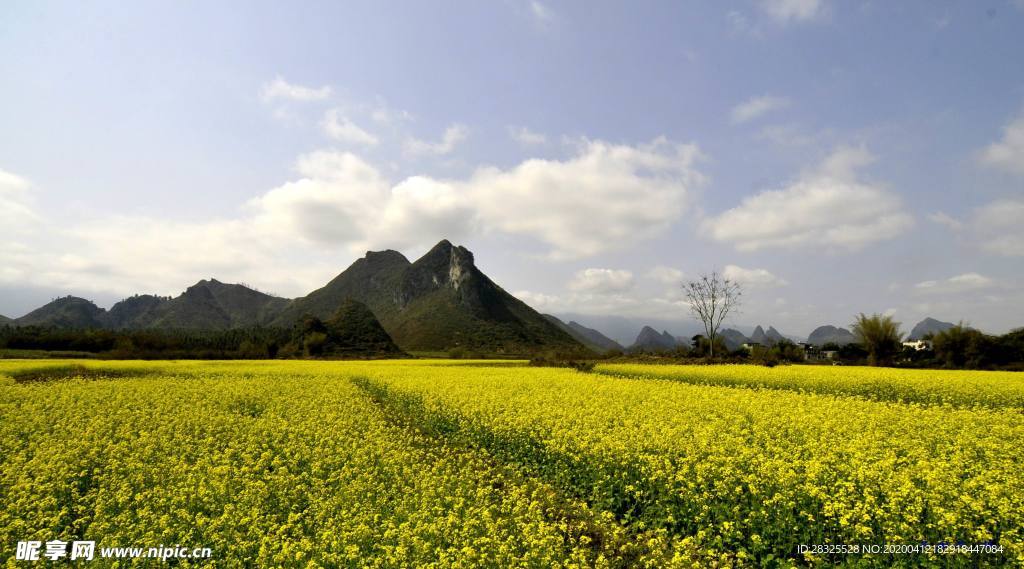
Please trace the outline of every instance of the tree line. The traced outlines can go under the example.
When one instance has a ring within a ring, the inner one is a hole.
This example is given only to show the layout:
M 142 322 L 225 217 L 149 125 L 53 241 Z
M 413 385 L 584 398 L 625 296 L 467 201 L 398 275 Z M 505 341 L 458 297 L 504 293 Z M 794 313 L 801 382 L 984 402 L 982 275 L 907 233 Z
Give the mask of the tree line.
M 115 359 L 272 359 L 277 358 L 350 356 L 363 357 L 394 355 L 371 345 L 362 345 L 334 322 L 306 315 L 292 327 L 253 327 L 217 330 L 161 329 L 70 329 L 40 326 L 0 326 L 0 349 L 15 355 L 31 355 L 31 351 L 47 352 L 47 355 L 92 356 Z

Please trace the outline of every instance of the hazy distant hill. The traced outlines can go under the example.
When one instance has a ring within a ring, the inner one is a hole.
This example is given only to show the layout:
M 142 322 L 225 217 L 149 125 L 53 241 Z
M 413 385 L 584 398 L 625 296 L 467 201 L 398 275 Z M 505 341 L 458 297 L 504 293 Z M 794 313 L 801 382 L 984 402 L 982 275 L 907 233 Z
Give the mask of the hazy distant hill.
M 830 343 L 834 343 L 841 346 L 857 342 L 855 335 L 845 328 L 840 328 L 830 325 L 823 325 L 815 329 L 808 337 L 808 343 L 813 345 L 820 346 Z
M 288 304 L 273 322 L 280 325 L 288 325 L 307 313 L 323 318 L 328 316 L 346 299 L 354 299 L 366 304 L 399 346 L 406 350 L 436 351 L 460 347 L 491 352 L 522 353 L 544 348 L 579 350 L 584 347 L 567 333 L 494 283 L 475 266 L 472 252 L 443 240 L 413 264 L 396 251 L 369 252 L 325 286 Z
M 13 323 L 13 320 L 2 315 L 0 315 L 0 325 L 4 325 L 6 324 Z
M 750 339 L 739 331 L 734 329 L 725 329 L 718 333 L 729 350 L 735 350 L 741 347 L 743 344 L 751 341 Z
M 654 329 L 649 326 L 644 326 L 639 333 L 635 341 L 628 349 L 632 351 L 666 351 L 674 349 L 679 345 L 679 341 L 673 336 L 666 331 L 659 333 Z
M 669 318 L 638 317 L 614 315 L 595 315 L 579 313 L 555 313 L 554 315 L 564 322 L 575 321 L 583 326 L 597 330 L 607 337 L 624 346 L 632 345 L 636 338 L 637 332 L 645 326 L 649 326 L 657 330 L 667 330 L 678 337 L 685 338 L 687 343 L 691 337 L 697 334 L 703 334 L 703 326 L 684 311 L 680 311 L 677 317 Z
M 554 316 L 547 314 L 541 315 L 550 321 L 588 348 L 599 353 L 603 353 L 612 350 L 624 350 L 623 346 L 607 337 L 595 329 L 586 327 L 575 321 L 571 321 L 566 323 Z
M 105 326 L 105 317 L 106 311 L 98 307 L 93 302 L 77 297 L 70 296 L 57 299 L 13 321 L 19 326 L 52 326 L 66 328 L 101 328 Z
M 927 316 L 925 319 L 917 323 L 913 328 L 908 338 L 910 340 L 915 340 L 920 339 L 929 334 L 936 334 L 954 327 L 954 323 L 940 321 Z
M 751 342 L 757 343 L 766 346 L 772 346 L 781 340 L 785 339 L 785 337 L 770 325 L 767 332 L 758 324 L 749 338 Z

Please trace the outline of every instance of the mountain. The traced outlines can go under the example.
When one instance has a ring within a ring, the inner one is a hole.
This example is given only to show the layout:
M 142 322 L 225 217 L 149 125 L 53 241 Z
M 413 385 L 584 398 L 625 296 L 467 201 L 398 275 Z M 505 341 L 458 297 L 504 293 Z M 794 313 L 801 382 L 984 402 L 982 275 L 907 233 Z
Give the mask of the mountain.
M 229 284 L 211 279 L 200 281 L 175 298 L 168 298 L 149 295 L 136 295 L 116 303 L 106 315 L 107 326 L 118 329 L 128 328 L 201 329 L 227 329 L 265 324 L 275 317 L 287 304 L 288 300 L 268 295 L 239 284 Z
M 760 325 L 757 325 L 753 332 L 749 337 L 750 341 L 754 343 L 760 344 L 766 346 L 771 344 L 769 339 L 766 335 L 763 329 Z
M 90 301 L 71 296 L 58 299 L 14 321 L 19 326 L 35 325 L 65 328 L 162 329 L 226 329 L 267 323 L 283 309 L 288 300 L 268 295 L 237 284 L 226 284 L 212 279 L 200 281 L 175 298 L 160 297 L 151 295 L 136 295 L 118 302 L 108 311 L 98 307 Z
M 564 322 L 575 321 L 583 326 L 594 329 L 623 346 L 629 346 L 634 342 L 638 331 L 645 325 L 660 330 L 668 330 L 676 336 L 685 339 L 685 343 L 689 343 L 691 337 L 697 334 L 704 334 L 703 326 L 697 321 L 684 311 L 679 311 L 677 318 L 631 317 L 615 315 L 597 315 L 578 313 L 555 313 L 554 315 Z
M 665 331 L 659 334 L 657 331 L 649 326 L 644 326 L 641 330 L 636 339 L 629 349 L 631 351 L 666 351 L 675 349 L 679 344 L 675 337 Z
M 271 322 L 277 325 L 290 325 L 306 313 L 325 319 L 348 298 L 364 303 L 377 317 L 384 328 L 399 346 L 409 351 L 438 351 L 457 347 L 499 353 L 525 353 L 544 348 L 579 352 L 583 347 L 566 332 L 499 287 L 475 266 L 472 253 L 462 247 L 443 240 L 413 264 L 397 251 L 369 252 L 322 288 L 289 303 Z
M 198 281 L 179 296 L 158 304 L 154 303 L 150 309 L 139 315 L 137 320 L 129 322 L 123 327 L 140 328 L 221 329 L 252 326 L 269 322 L 287 305 L 288 300 L 271 296 L 238 284 L 225 284 L 214 279 Z M 110 312 L 117 309 L 116 304 Z
M 717 336 L 721 337 L 726 346 L 730 351 L 738 349 L 745 343 L 752 341 L 749 338 L 737 330 L 733 329 L 726 329 L 719 332 Z
M 612 340 L 593 328 L 589 328 L 582 325 L 575 321 L 571 321 L 566 323 L 554 316 L 547 314 L 543 314 L 542 316 L 566 332 L 579 342 L 588 348 L 598 353 L 604 353 L 613 350 L 621 350 L 625 349 L 619 343 Z
M 0 326 L 13 323 L 13 320 L 9 318 L 2 315 L 0 315 Z
M 330 353 L 341 355 L 348 354 L 367 354 L 378 355 L 383 354 L 400 355 L 402 352 L 367 306 L 359 302 L 349 299 L 344 302 L 326 323 L 328 341 L 332 344 L 329 349 Z
M 66 296 L 55 300 L 13 321 L 19 326 L 50 326 L 66 328 L 104 328 L 106 311 L 96 306 L 93 302 L 78 297 Z
M 926 317 L 925 319 L 917 323 L 913 328 L 907 340 L 916 340 L 921 339 L 926 335 L 939 333 L 954 327 L 955 324 L 934 319 L 930 317 Z
M 830 343 L 834 343 L 841 346 L 857 342 L 855 335 L 845 328 L 840 328 L 830 325 L 823 325 L 815 329 L 808 337 L 808 343 L 813 345 L 820 346 Z
M 139 294 L 120 301 L 107 311 L 86 300 L 73 297 L 61 298 L 14 321 L 16 325 L 41 325 L 61 327 L 132 329 L 226 329 L 261 325 L 290 328 L 306 314 L 328 321 L 349 299 L 363 304 L 378 320 L 393 341 L 408 350 L 435 351 L 458 347 L 490 353 L 526 354 L 543 348 L 576 353 L 587 350 L 567 331 L 548 320 L 494 283 L 475 266 L 472 252 L 443 240 L 413 264 L 396 251 L 369 252 L 323 287 L 302 298 L 288 300 L 271 296 L 238 284 L 226 284 L 213 279 L 200 281 L 175 298 Z M 597 345 L 610 345 L 608 338 L 575 322 L 571 328 Z
M 151 295 L 134 295 L 113 305 L 107 313 L 107 325 L 115 329 L 130 328 L 143 328 L 155 318 L 151 314 L 159 308 L 169 302 L 168 298 Z
M 758 324 L 749 338 L 750 342 L 757 343 L 766 346 L 772 346 L 779 342 L 787 338 L 772 326 L 770 326 L 767 332 Z

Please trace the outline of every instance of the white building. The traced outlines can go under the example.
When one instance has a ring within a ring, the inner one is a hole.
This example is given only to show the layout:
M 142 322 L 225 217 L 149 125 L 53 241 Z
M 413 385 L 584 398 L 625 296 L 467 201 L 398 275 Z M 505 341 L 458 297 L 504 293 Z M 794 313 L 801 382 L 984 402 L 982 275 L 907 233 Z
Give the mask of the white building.
M 907 348 L 911 348 L 918 351 L 927 350 L 932 350 L 932 342 L 928 340 L 916 340 L 914 341 L 906 341 L 902 342 L 903 347 Z

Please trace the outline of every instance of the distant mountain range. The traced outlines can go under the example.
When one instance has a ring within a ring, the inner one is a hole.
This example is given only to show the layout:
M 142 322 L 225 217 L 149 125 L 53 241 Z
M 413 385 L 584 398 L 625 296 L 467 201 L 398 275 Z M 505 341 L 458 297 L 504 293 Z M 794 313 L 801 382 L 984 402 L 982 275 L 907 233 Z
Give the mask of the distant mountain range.
M 597 330 L 622 346 L 629 346 L 634 343 L 640 330 L 646 325 L 657 330 L 666 330 L 674 336 L 684 338 L 688 344 L 690 338 L 697 334 L 703 334 L 703 326 L 685 313 L 681 311 L 678 318 L 646 318 L 615 315 L 596 315 L 577 313 L 554 313 L 554 315 L 564 322 L 575 321 L 583 326 Z
M 132 296 L 117 303 L 108 311 L 98 307 L 90 301 L 72 296 L 60 298 L 13 321 L 20 326 L 34 325 L 73 328 L 145 329 L 164 328 L 205 330 L 233 328 L 265 324 L 288 304 L 289 300 L 271 296 L 237 284 L 226 284 L 213 279 L 200 281 L 175 298 L 141 295 Z
M 59 298 L 19 318 L 0 317 L 0 325 L 61 327 L 66 328 L 217 330 L 256 326 L 292 327 L 306 314 L 325 321 L 334 317 L 346 305 L 350 316 L 372 314 L 386 334 L 404 351 L 445 351 L 456 347 L 487 353 L 528 353 L 543 349 L 570 351 L 584 349 L 599 353 L 615 350 L 670 350 L 680 345 L 689 345 L 691 337 L 705 332 L 693 319 L 639 319 L 617 316 L 567 315 L 542 315 L 495 284 L 475 266 L 473 253 L 444 239 L 414 263 L 395 250 L 369 252 L 321 288 L 294 300 L 269 295 L 239 284 L 223 283 L 215 279 L 201 280 L 175 298 L 139 294 L 120 301 L 106 311 L 87 300 L 71 296 Z M 749 336 L 734 328 L 721 330 L 721 337 L 731 351 L 750 341 L 771 347 L 783 339 L 800 340 L 758 324 Z M 848 329 L 827 325 L 812 330 L 807 342 L 817 345 L 854 343 L 855 337 Z M 952 328 L 954 324 L 928 317 L 916 324 L 907 338 L 916 339 Z M 366 313 L 346 304 L 349 300 L 365 305 Z
M 808 343 L 819 346 L 830 343 L 834 343 L 841 346 L 858 342 L 856 337 L 849 329 L 828 325 L 817 327 L 808 337 Z M 940 321 L 930 317 L 927 317 L 915 325 L 907 337 L 908 341 L 920 339 L 929 334 L 935 334 L 949 329 L 956 326 L 952 323 Z
M 575 337 L 499 287 L 475 266 L 472 252 L 443 240 L 412 264 L 397 251 L 368 252 L 326 285 L 304 297 L 291 300 L 271 296 L 238 284 L 225 284 L 213 279 L 200 281 L 175 298 L 139 294 L 117 303 L 108 312 L 87 300 L 74 297 L 62 297 L 13 321 L 18 326 L 38 325 L 72 328 L 216 330 L 252 326 L 291 327 L 307 314 L 327 322 L 350 300 L 364 304 L 391 338 L 405 351 L 442 351 L 458 347 L 489 353 L 525 353 L 543 349 L 578 351 L 585 349 Z
M 565 323 L 553 315 L 545 314 L 542 316 L 566 332 L 575 339 L 582 344 L 593 351 L 599 353 L 605 353 L 612 350 L 624 350 L 623 346 L 594 329 L 586 327 L 575 321 Z

